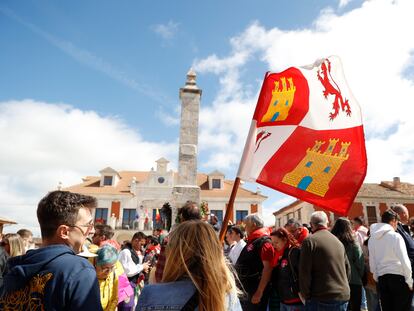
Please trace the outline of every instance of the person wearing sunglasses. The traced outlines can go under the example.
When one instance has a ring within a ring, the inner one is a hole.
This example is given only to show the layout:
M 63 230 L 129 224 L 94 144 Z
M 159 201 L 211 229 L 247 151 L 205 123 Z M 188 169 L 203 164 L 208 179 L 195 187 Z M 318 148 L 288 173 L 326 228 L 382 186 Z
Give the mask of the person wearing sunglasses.
M 86 259 L 75 255 L 81 251 L 87 236 L 94 234 L 94 224 L 91 209 L 96 208 L 96 199 L 90 196 L 58 190 L 49 193 L 38 203 L 37 214 L 43 243 L 41 248 L 29 251 L 26 255 L 12 258 L 8 261 L 9 272 L 4 276 L 3 290 L 0 294 L 0 305 L 3 310 L 27 310 L 31 309 L 54 310 L 102 310 L 98 283 L 95 269 Z

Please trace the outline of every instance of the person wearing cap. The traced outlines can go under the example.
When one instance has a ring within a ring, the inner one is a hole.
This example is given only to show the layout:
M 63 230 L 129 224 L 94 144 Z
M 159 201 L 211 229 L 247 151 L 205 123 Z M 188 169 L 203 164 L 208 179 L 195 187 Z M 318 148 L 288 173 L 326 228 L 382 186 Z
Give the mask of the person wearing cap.
M 105 245 L 98 250 L 96 260 L 96 272 L 100 289 L 101 306 L 104 311 L 111 311 L 116 309 L 118 302 L 118 277 L 115 271 L 116 263 L 118 260 L 118 252 L 113 246 L 109 245 Z

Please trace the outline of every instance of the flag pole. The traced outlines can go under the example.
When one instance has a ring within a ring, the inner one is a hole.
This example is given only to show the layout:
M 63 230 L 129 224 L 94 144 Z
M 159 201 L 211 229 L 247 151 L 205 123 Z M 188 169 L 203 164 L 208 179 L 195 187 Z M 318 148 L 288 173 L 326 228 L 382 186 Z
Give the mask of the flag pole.
M 240 183 L 240 178 L 238 177 L 237 176 L 234 182 L 231 194 L 226 210 L 224 220 L 223 219 L 221 230 L 219 236 L 220 242 L 223 242 L 227 229 L 230 216 L 231 215 L 233 214 L 234 207 L 234 203 L 236 196 Z

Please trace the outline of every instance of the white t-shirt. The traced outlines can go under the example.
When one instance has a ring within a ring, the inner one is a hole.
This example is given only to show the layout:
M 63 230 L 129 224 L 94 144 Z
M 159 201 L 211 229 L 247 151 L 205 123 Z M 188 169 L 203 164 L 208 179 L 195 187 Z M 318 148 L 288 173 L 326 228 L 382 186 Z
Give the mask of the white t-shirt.
M 131 277 L 138 274 L 139 273 L 143 270 L 143 264 L 142 266 L 143 261 L 143 257 L 142 255 L 138 255 L 140 264 L 135 264 L 131 256 L 131 252 L 129 249 L 125 248 L 120 252 L 119 257 L 119 261 L 122 265 L 127 276 Z
M 228 256 L 231 261 L 232 264 L 235 265 L 239 257 L 241 252 L 245 246 L 246 244 L 246 243 L 242 238 L 230 251 Z

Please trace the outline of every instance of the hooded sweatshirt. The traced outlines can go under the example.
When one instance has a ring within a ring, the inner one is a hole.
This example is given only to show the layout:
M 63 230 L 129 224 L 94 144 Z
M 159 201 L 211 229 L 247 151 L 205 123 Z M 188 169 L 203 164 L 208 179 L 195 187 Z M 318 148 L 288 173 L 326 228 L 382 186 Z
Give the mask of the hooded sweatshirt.
M 32 310 L 36 309 L 49 310 L 102 310 L 101 306 L 99 289 L 95 270 L 88 260 L 76 255 L 70 247 L 61 244 L 57 244 L 34 250 L 28 251 L 26 255 L 11 258 L 8 262 L 9 271 L 4 277 L 4 283 L 1 291 L 0 306 L 0 310 Z
M 411 265 L 403 238 L 397 233 L 391 225 L 384 223 L 377 223 L 370 226 L 371 236 L 368 243 L 369 253 L 369 258 L 370 270 L 372 271 L 374 280 L 378 283 L 378 277 L 388 274 L 400 275 L 404 277 L 407 284 L 412 289 L 413 283 Z

